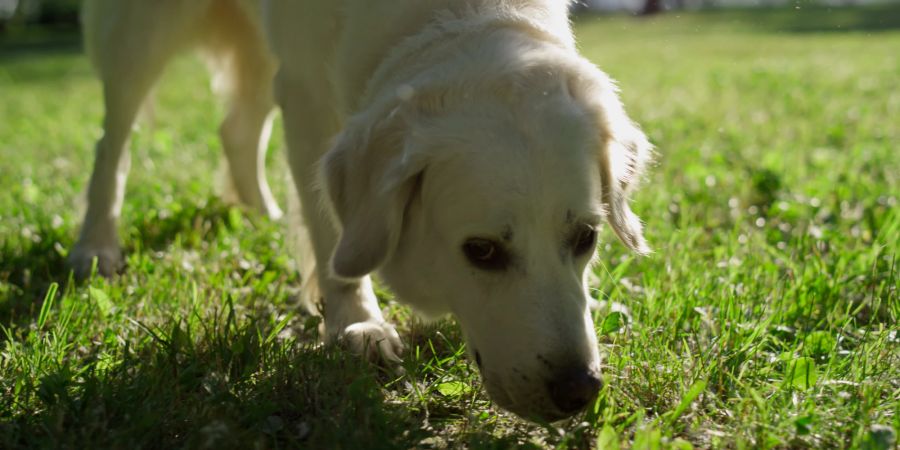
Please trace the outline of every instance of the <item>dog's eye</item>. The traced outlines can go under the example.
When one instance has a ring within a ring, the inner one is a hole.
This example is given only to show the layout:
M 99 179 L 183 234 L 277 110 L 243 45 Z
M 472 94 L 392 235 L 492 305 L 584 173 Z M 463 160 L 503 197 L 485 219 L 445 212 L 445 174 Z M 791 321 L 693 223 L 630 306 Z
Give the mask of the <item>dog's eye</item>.
M 585 226 L 580 230 L 579 230 L 573 242 L 573 251 L 575 255 L 580 256 L 593 251 L 594 250 L 597 233 L 595 229 L 591 227 Z
M 507 254 L 500 245 L 490 240 L 481 238 L 473 238 L 468 240 L 463 244 L 462 249 L 469 262 L 480 269 L 485 270 L 504 270 L 510 261 Z

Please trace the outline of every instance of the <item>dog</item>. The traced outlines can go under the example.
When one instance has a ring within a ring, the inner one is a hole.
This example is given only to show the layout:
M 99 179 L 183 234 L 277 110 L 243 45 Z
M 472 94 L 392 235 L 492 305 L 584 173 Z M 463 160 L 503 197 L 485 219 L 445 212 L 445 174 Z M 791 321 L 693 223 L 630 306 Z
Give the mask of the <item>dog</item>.
M 641 255 L 649 252 L 639 219 L 627 202 L 649 157 L 652 145 L 622 109 L 613 80 L 577 52 L 567 13 L 571 2 L 559 0 L 273 0 L 262 2 L 247 0 L 87 0 L 82 11 L 86 48 L 103 83 L 106 112 L 87 195 L 89 203 L 81 232 L 68 260 L 76 273 L 85 276 L 94 268 L 107 277 L 121 269 L 122 257 L 116 230 L 128 167 L 127 137 L 141 103 L 170 57 L 186 46 L 205 49 L 230 105 L 220 131 L 231 186 L 237 200 L 275 219 L 282 215 L 264 178 L 264 151 L 275 104 L 283 115 L 289 165 L 303 217 L 301 262 L 309 308 L 322 307 L 326 340 L 343 340 L 355 353 L 397 362 L 404 348 L 394 327 L 383 319 L 369 276 L 376 271 L 402 301 L 427 319 L 453 315 L 461 326 L 470 358 L 477 363 L 490 397 L 500 406 L 530 420 L 553 421 L 573 415 L 592 402 L 601 387 L 598 345 L 589 308 L 586 275 L 597 245 L 597 231 L 606 221 L 626 246 Z

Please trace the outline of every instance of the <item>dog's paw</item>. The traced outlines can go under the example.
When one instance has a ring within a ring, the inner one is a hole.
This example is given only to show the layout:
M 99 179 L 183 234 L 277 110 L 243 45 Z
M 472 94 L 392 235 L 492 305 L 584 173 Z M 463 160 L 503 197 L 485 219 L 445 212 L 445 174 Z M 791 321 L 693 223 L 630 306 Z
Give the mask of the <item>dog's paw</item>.
M 348 326 L 339 334 L 334 337 L 337 341 L 346 346 L 353 352 L 363 356 L 373 362 L 383 361 L 396 364 L 402 362 L 401 356 L 404 347 L 396 330 L 391 324 L 384 322 L 367 321 L 354 323 Z
M 119 272 L 124 267 L 122 251 L 118 246 L 95 246 L 76 244 L 74 248 L 69 253 L 67 261 L 69 267 L 73 270 L 75 278 L 81 280 L 91 277 L 95 259 L 96 261 L 96 273 L 104 277 L 109 278 Z

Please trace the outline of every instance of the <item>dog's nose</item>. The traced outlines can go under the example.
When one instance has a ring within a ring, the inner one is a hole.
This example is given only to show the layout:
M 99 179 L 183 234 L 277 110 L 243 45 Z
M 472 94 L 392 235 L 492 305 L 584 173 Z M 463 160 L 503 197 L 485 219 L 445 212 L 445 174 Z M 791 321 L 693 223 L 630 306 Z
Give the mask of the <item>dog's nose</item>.
M 561 412 L 571 415 L 581 410 L 596 398 L 601 386 L 601 382 L 596 372 L 583 367 L 574 367 L 561 372 L 552 380 L 548 384 L 548 389 L 552 401 Z

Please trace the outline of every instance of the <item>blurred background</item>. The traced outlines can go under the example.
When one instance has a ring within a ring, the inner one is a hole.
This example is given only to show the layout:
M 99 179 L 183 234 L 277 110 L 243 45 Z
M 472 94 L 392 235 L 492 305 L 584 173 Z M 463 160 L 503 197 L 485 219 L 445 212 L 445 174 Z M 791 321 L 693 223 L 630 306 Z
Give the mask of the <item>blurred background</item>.
M 7 32 L 11 29 L 31 24 L 39 24 L 66 27 L 75 27 L 78 23 L 78 12 L 81 0 L 0 0 L 0 32 Z
M 713 0 L 580 0 L 575 7 L 577 11 L 622 12 L 643 15 L 647 15 L 670 11 L 718 8 L 767 8 L 791 6 L 810 6 L 837 7 L 897 3 L 895 0 Z M 80 0 L 0 0 L 0 33 L 30 24 L 38 24 L 63 27 L 73 27 L 77 25 Z

